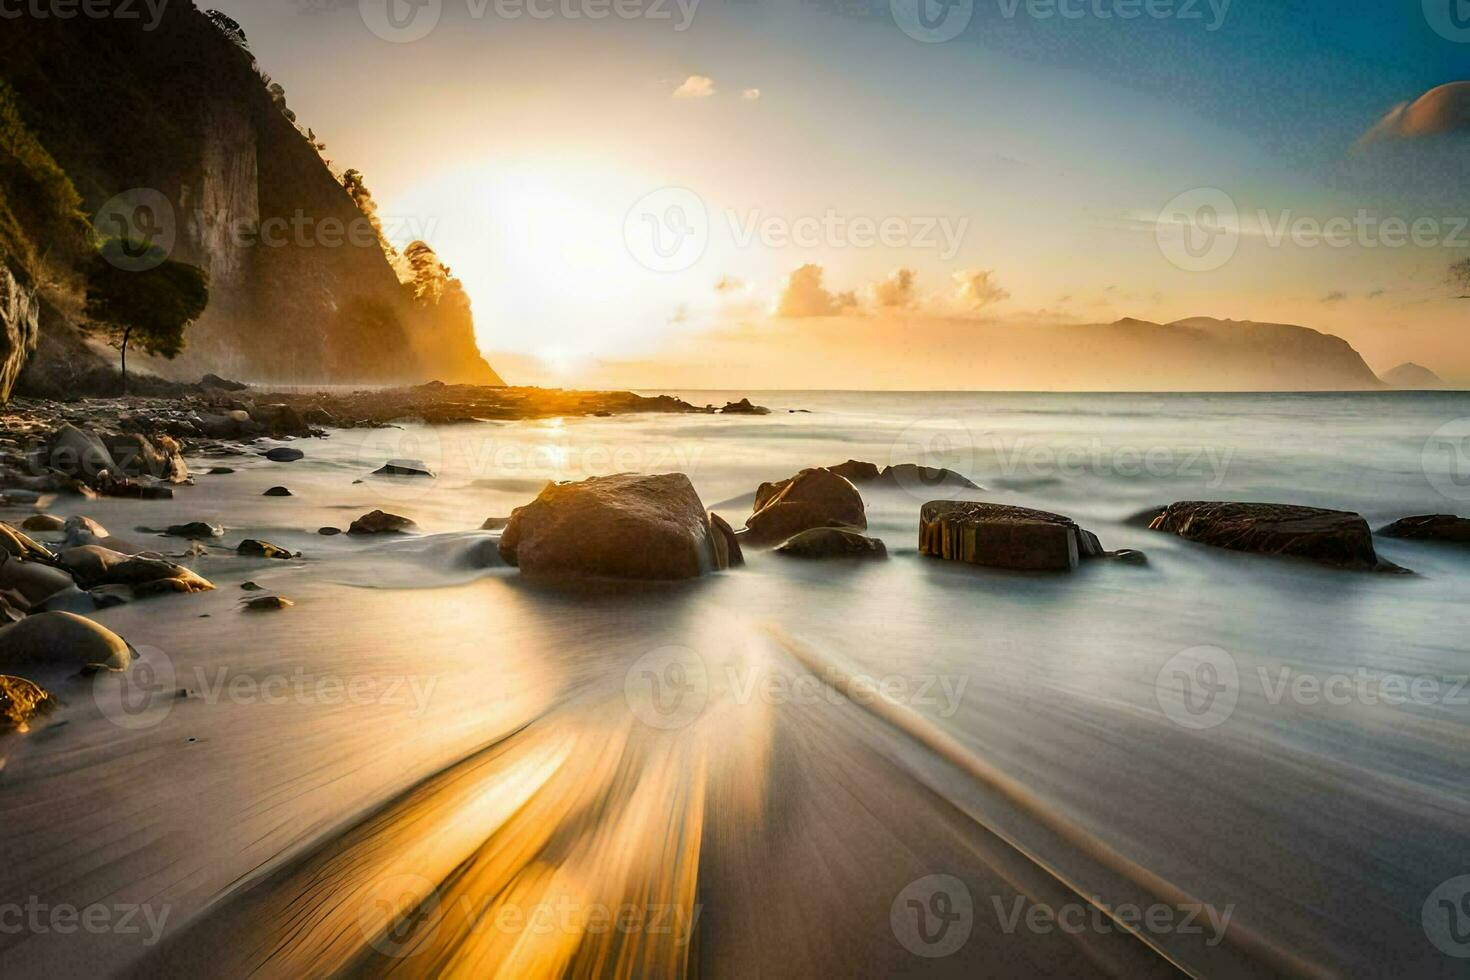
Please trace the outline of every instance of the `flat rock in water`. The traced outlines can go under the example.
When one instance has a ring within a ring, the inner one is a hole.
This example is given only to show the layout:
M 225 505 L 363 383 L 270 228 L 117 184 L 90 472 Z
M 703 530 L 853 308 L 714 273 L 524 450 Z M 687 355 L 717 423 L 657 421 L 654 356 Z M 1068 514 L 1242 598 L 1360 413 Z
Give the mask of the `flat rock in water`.
M 164 533 L 170 536 L 198 540 L 222 537 L 224 532 L 222 527 L 204 522 L 191 522 L 169 526 Z
M 47 665 L 89 669 L 124 670 L 133 661 L 133 651 L 123 639 L 95 622 L 67 612 L 46 612 L 30 616 L 0 631 L 0 669 L 7 670 L 20 666 Z
M 422 460 L 395 459 L 390 461 L 375 471 L 374 475 L 417 477 L 433 478 L 435 475 Z
M 11 730 L 24 733 L 29 730 L 29 724 L 34 718 L 55 708 L 57 702 L 47 691 L 30 680 L 8 675 L 0 675 L 0 732 Z
M 689 579 L 720 568 L 722 555 L 705 508 L 686 475 L 680 474 L 623 474 L 546 486 L 533 502 L 514 511 L 498 546 L 504 560 L 529 574 L 562 575 L 647 580 Z
M 290 447 L 276 447 L 264 454 L 266 459 L 276 462 L 291 462 L 298 461 L 304 458 L 305 454 L 301 450 Z
M 36 514 L 27 518 L 22 524 L 21 529 L 26 531 L 47 532 L 61 531 L 65 529 L 66 523 L 64 519 L 58 516 L 49 514 Z
M 774 551 L 787 556 L 814 559 L 844 557 L 875 558 L 879 559 L 887 557 L 886 549 L 882 541 L 867 536 L 858 531 L 846 528 L 816 528 L 799 533 L 778 546 Z
M 802 471 L 788 480 L 763 484 L 758 488 L 753 513 L 746 523 L 750 539 L 757 544 L 779 543 L 802 531 L 820 527 L 849 527 L 864 531 L 867 526 L 865 507 L 861 495 L 850 481 L 828 469 L 816 468 Z
M 83 588 L 91 589 L 103 585 L 130 585 L 138 597 L 174 592 L 187 593 L 208 591 L 214 588 L 212 584 L 186 567 L 162 559 L 127 555 L 96 545 L 89 545 L 66 549 L 60 556 L 60 561 L 72 574 Z
M 320 527 L 317 533 L 322 536 L 335 536 L 340 535 L 344 532 L 340 528 L 332 527 Z
M 348 534 L 361 535 L 392 533 L 402 533 L 415 529 L 417 525 L 411 520 L 401 516 L 387 513 L 380 510 L 376 510 L 353 521 L 348 530 Z
M 1386 537 L 1401 539 L 1434 541 L 1461 544 L 1470 544 L 1470 519 L 1449 515 L 1431 515 L 1405 518 L 1383 528 L 1378 533 Z
M 224 466 L 216 466 L 210 468 L 206 473 L 206 475 L 228 475 L 236 472 L 235 468 Z
M 246 600 L 243 604 L 246 611 L 273 611 L 282 610 L 293 607 L 295 603 L 291 600 L 277 595 L 268 595 Z
M 492 531 L 498 531 L 503 530 L 509 524 L 509 518 L 492 518 L 485 519 L 479 530 Z
M 294 493 L 284 486 L 274 486 L 263 492 L 262 496 L 273 497 L 291 497 Z
M 1071 571 L 1083 557 L 1100 557 L 1104 552 L 1096 537 L 1065 516 L 1023 507 L 970 501 L 930 501 L 921 508 L 919 549 L 921 554 L 990 567 L 1027 571 Z
M 253 539 L 246 539 L 237 546 L 237 553 L 243 556 L 287 560 L 294 557 L 293 553 L 288 550 L 264 541 Z
M 1377 557 L 1368 523 L 1356 513 L 1285 504 L 1187 501 L 1171 504 L 1150 525 L 1152 530 L 1174 533 L 1188 540 L 1232 550 L 1269 555 L 1303 558 L 1344 569 L 1399 571 L 1403 570 Z

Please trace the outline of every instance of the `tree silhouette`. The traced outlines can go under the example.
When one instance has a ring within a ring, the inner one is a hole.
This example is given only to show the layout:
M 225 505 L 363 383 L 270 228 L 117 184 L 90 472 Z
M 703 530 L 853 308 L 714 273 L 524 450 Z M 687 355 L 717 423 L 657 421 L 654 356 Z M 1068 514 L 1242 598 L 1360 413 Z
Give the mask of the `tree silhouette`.
M 114 239 L 107 242 L 88 262 L 85 312 L 92 330 L 101 333 L 121 351 L 123 394 L 128 393 L 127 353 L 131 344 L 149 353 L 171 360 L 183 350 L 185 328 L 203 313 L 209 301 L 208 274 L 198 267 L 166 259 L 160 248 Z

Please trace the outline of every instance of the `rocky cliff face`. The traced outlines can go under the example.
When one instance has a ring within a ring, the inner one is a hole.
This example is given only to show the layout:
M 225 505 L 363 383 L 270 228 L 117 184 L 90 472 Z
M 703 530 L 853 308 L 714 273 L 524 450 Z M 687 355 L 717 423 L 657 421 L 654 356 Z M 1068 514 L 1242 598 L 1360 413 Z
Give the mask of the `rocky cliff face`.
M 27 125 L 70 177 L 82 199 L 82 210 L 108 236 L 125 227 L 166 247 L 172 258 L 200 266 L 210 273 L 211 303 L 204 317 L 190 328 L 186 352 L 175 362 L 149 362 L 149 369 L 191 379 L 207 371 L 249 380 L 287 383 L 444 381 L 495 384 L 502 382 L 475 349 L 472 321 L 460 310 L 419 302 L 401 285 L 365 216 L 270 92 L 251 56 L 190 3 L 169 4 L 156 30 L 144 31 L 145 18 L 8 19 L 0 38 L 0 76 L 15 90 Z M 38 359 L 75 344 L 42 344 Z M 37 372 L 55 377 L 55 366 L 37 365 Z
M 36 290 L 26 286 L 4 257 L 0 254 L 0 401 L 7 400 L 28 357 L 35 350 L 38 339 L 40 306 Z

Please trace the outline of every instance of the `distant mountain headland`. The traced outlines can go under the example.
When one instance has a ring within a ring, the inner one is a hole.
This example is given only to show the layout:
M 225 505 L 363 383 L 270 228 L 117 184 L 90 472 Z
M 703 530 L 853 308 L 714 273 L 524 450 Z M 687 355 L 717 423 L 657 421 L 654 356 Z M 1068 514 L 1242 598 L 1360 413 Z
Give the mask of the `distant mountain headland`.
M 331 167 L 315 134 L 298 124 L 282 89 L 261 72 L 238 25 L 221 14 L 172 3 L 161 11 L 156 29 L 144 30 L 150 18 L 10 18 L 0 36 L 0 398 L 19 377 L 19 390 L 84 392 L 108 366 L 78 335 L 84 286 L 79 269 L 99 238 L 145 239 L 209 274 L 210 303 L 202 318 L 188 329 L 185 353 L 175 362 L 150 364 L 156 370 L 196 379 L 203 371 L 268 382 L 502 382 L 477 351 L 468 297 L 426 244 L 399 253 L 385 244 L 361 173 Z
M 1431 390 L 1445 387 L 1444 380 L 1431 370 L 1413 362 L 1407 362 L 1383 374 L 1382 379 L 1385 384 L 1396 389 L 1417 390 Z

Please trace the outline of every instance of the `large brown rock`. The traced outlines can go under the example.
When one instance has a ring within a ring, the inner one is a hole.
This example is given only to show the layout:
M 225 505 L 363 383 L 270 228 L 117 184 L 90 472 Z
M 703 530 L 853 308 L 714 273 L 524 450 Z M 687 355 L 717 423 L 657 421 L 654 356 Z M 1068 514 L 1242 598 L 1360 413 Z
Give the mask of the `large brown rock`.
M 46 612 L 30 616 L 0 630 L 0 670 L 37 665 L 74 667 L 80 669 L 124 670 L 132 661 L 135 654 L 122 638 L 91 620 L 66 612 Z
M 375 510 L 353 521 L 347 533 L 354 535 L 389 534 L 405 533 L 415 529 L 417 524 L 408 518 L 378 510 Z
M 32 608 L 41 604 L 55 595 L 75 585 L 71 575 L 49 565 L 36 561 L 28 561 L 6 554 L 0 554 L 0 590 L 18 596 L 24 606 Z
M 66 423 L 52 436 L 48 449 L 47 461 L 50 468 L 67 476 L 93 485 L 104 471 L 120 476 L 120 470 L 103 440 L 95 433 Z
M 849 528 L 825 527 L 807 530 L 791 537 L 776 548 L 776 552 L 790 557 L 818 559 L 848 557 L 878 559 L 887 558 L 886 548 L 882 541 L 867 536 Z
M 0 402 L 8 402 L 18 377 L 30 354 L 35 351 L 39 336 L 39 321 L 41 304 L 35 287 L 17 266 L 13 268 L 4 253 L 0 251 Z
M 1030 571 L 1071 571 L 1084 557 L 1101 557 L 1104 553 L 1095 535 L 1081 528 L 1071 519 L 1061 515 L 1017 506 L 965 501 L 930 501 L 921 508 L 919 549 L 921 554 L 990 567 Z
M 762 484 L 757 492 L 754 512 L 746 522 L 749 538 L 757 544 L 775 544 L 803 531 L 821 527 L 849 527 L 861 531 L 867 528 L 865 508 L 861 495 L 850 481 L 826 468 L 806 469 L 786 481 Z
M 1449 515 L 1430 515 L 1405 518 L 1383 528 L 1378 533 L 1386 537 L 1402 539 L 1434 541 L 1461 544 L 1470 544 L 1470 519 Z
M 1302 558 L 1346 569 L 1397 569 L 1377 556 L 1368 523 L 1356 513 L 1285 504 L 1187 501 L 1171 504 L 1149 525 L 1152 530 L 1174 533 L 1189 540 L 1231 550 Z
M 687 579 L 729 566 L 729 552 L 716 544 L 716 532 L 696 491 L 684 474 L 621 474 L 571 483 L 549 484 L 532 503 L 514 510 L 498 545 L 501 557 L 527 574 L 566 575 L 651 580 Z
M 190 477 L 180 444 L 171 436 L 161 435 L 152 438 L 136 433 L 119 433 L 99 436 L 115 463 L 117 472 L 133 477 L 144 476 L 175 484 L 184 482 Z
M 186 567 L 162 559 L 128 555 L 97 545 L 87 545 L 67 549 L 61 553 L 60 560 L 81 586 L 88 589 L 106 585 L 130 585 L 138 596 L 143 596 L 173 592 L 202 592 L 214 589 L 213 584 Z

